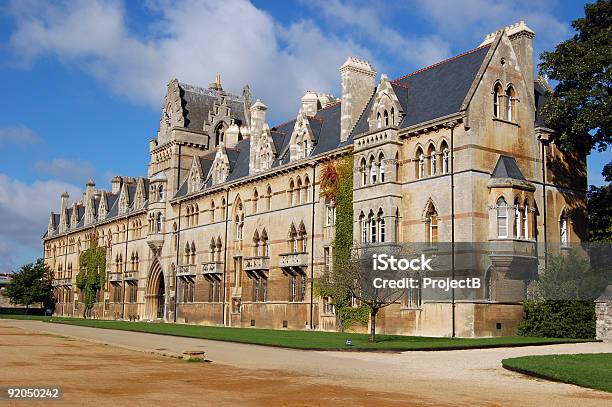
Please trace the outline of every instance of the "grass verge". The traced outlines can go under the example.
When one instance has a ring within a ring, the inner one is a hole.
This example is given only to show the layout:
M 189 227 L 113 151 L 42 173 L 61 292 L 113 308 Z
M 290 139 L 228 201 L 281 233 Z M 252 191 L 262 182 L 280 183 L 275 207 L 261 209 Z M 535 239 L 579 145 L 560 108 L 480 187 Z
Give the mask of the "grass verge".
M 48 322 L 98 328 L 130 331 L 224 341 L 309 350 L 367 350 L 390 351 L 427 350 L 447 350 L 527 346 L 579 342 L 586 342 L 581 340 L 561 338 L 511 337 L 476 338 L 446 338 L 391 335 L 377 335 L 377 343 L 369 343 L 367 334 L 312 331 L 301 331 L 222 327 L 180 324 L 115 321 L 35 316 L 0 315 L 1 318 L 43 320 Z M 352 347 L 345 344 L 349 338 L 352 342 Z
M 567 383 L 608 392 L 612 392 L 612 353 L 601 353 L 599 354 L 580 354 L 558 355 L 530 356 L 506 359 L 502 360 L 503 367 L 507 369 L 540 378 Z

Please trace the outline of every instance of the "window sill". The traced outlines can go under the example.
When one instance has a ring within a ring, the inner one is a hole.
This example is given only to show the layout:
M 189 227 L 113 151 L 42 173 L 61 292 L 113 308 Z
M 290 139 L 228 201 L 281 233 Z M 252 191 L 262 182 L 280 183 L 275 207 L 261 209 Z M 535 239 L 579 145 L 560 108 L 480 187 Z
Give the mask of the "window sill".
M 493 117 L 492 118 L 493 122 L 494 121 L 503 123 L 518 127 L 520 127 L 520 125 L 516 122 L 506 120 L 501 118 Z

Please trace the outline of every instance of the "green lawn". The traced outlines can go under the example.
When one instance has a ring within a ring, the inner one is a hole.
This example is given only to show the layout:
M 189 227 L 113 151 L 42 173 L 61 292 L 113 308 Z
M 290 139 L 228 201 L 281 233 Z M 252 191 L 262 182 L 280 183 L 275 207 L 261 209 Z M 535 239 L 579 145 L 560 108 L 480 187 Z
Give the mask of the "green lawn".
M 546 355 L 544 356 L 530 356 L 506 359 L 502 361 L 503 367 L 513 370 L 552 380 L 573 384 L 589 388 L 612 392 L 612 353 L 601 353 L 599 354 Z
M 510 337 L 482 338 L 442 338 L 387 335 L 377 335 L 377 343 L 369 343 L 367 334 L 308 331 L 301 331 L 219 327 L 178 324 L 92 320 L 70 318 L 0 315 L 0 318 L 17 318 L 45 320 L 49 322 L 91 327 L 142 332 L 169 335 L 274 346 L 302 349 L 336 350 L 357 349 L 386 350 L 425 350 L 478 348 L 512 346 L 520 346 L 575 342 L 581 341 L 561 338 Z M 345 346 L 346 339 L 352 339 L 352 346 Z

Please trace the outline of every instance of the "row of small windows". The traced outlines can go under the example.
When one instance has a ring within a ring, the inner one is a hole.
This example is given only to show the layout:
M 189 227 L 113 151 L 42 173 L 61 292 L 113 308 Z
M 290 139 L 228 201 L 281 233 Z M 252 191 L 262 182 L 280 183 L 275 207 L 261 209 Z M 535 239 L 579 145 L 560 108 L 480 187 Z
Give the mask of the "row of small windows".
M 149 220 L 148 218 L 149 226 L 149 233 L 159 233 L 163 232 L 164 216 L 161 212 L 156 212 L 158 213 L 151 212 L 149 215 Z
M 301 177 L 297 177 L 295 183 L 292 178 L 289 183 L 288 196 L 288 204 L 290 207 L 302 204 L 309 202 L 309 197 L 310 181 L 307 175 L 302 183 Z
M 376 117 L 377 123 L 377 127 L 379 128 L 386 127 L 390 125 L 395 126 L 396 124 L 396 117 L 394 107 L 392 107 L 391 106 L 390 115 L 388 110 L 386 109 L 384 110 L 382 115 L 381 116 L 381 112 L 378 112 Z
M 512 85 L 508 85 L 504 91 L 501 83 L 497 82 L 494 87 L 493 92 L 493 113 L 494 117 L 510 121 L 516 121 L 516 93 Z
M 163 202 L 165 195 L 165 190 L 163 184 L 160 184 L 156 185 L 151 185 L 150 192 L 151 201 Z
M 440 148 L 438 152 L 432 142 L 427 149 L 427 155 L 424 154 L 423 148 L 419 146 L 416 151 L 416 167 L 415 171 L 418 180 L 430 176 L 435 176 L 439 174 L 448 174 L 450 170 L 450 151 L 445 141 L 442 141 Z
M 386 170 L 385 159 L 384 154 L 381 152 L 375 160 L 374 154 L 370 156 L 368 162 L 364 156 L 360 162 L 359 170 L 361 175 L 361 186 L 372 185 L 385 182 L 385 174 Z

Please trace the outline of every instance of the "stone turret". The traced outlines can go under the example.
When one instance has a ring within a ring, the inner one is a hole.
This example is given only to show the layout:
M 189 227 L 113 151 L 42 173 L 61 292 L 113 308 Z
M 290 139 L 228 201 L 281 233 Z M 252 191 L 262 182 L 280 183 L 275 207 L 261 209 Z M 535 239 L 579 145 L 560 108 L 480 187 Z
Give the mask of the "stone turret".
M 252 105 L 250 110 L 251 114 L 250 139 L 250 150 L 249 165 L 250 169 L 255 169 L 257 160 L 256 154 L 257 154 L 256 148 L 259 143 L 259 139 L 266 126 L 265 118 L 266 114 L 267 106 L 262 103 L 260 99 L 256 99 L 258 100 Z
M 59 233 L 63 233 L 67 230 L 68 226 L 68 220 L 69 222 L 67 215 L 69 193 L 66 190 L 61 196 L 60 214 L 60 218 Z
M 235 123 L 233 118 L 231 122 L 231 123 L 227 130 L 225 132 L 225 146 L 229 148 L 233 148 L 238 142 L 239 134 L 240 134 L 240 130 L 239 126 Z
M 373 92 L 377 72 L 372 67 L 369 62 L 353 57 L 349 57 L 344 64 L 340 67 L 342 92 L 341 97 L 341 131 L 340 138 L 343 142 L 347 140 L 358 119 L 369 100 Z

